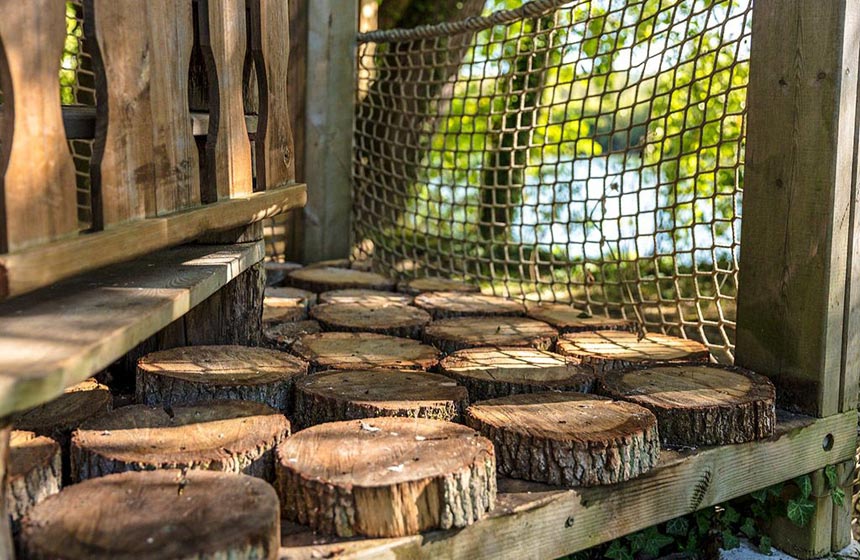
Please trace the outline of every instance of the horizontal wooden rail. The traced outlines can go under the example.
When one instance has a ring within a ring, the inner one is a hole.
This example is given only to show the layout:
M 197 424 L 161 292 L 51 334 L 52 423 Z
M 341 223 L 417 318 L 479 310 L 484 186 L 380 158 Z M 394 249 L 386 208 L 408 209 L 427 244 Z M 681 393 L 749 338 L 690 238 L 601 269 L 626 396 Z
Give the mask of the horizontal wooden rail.
M 497 507 L 488 518 L 459 531 L 436 532 L 396 539 L 328 540 L 298 526 L 286 527 L 280 557 L 292 560 L 333 557 L 343 558 L 418 559 L 465 559 L 484 558 L 519 560 L 525 558 L 558 558 L 656 524 L 852 458 L 856 442 L 856 411 L 818 420 L 807 417 L 780 414 L 775 436 L 766 441 L 700 449 L 683 453 L 664 451 L 659 466 L 651 473 L 626 483 L 605 487 L 575 490 L 566 490 L 514 480 L 500 479 Z

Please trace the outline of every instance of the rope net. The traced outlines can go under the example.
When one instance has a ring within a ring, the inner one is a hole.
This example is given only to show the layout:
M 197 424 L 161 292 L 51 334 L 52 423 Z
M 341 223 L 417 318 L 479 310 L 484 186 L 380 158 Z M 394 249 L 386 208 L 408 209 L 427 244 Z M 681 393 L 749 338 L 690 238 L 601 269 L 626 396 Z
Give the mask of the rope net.
M 359 35 L 357 106 L 354 154 L 354 229 L 357 259 L 370 258 L 375 269 L 402 277 L 441 276 L 479 281 L 486 291 L 534 300 L 572 303 L 587 313 L 634 318 L 647 329 L 704 341 L 721 361 L 731 361 L 734 339 L 751 14 L 751 0 L 604 0 L 578 1 L 540 0 L 478 18 L 412 30 L 379 31 Z M 489 0 L 489 7 L 504 8 L 518 2 Z

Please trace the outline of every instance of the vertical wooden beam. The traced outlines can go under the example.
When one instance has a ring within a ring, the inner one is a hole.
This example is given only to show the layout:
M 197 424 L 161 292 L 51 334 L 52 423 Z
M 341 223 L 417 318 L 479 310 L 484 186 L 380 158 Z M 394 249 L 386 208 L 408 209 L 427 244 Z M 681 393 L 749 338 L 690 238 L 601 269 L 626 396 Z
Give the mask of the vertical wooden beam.
M 12 428 L 7 419 L 0 423 L 0 558 L 14 559 L 14 545 L 12 536 L 10 518 L 6 508 L 8 487 L 9 448 Z
M 313 0 L 308 7 L 308 49 L 306 143 L 306 181 L 309 185 L 307 205 L 305 209 L 305 256 L 316 260 L 348 257 L 351 244 L 351 197 L 352 151 L 356 74 L 355 37 L 358 27 L 358 3 L 339 0 Z

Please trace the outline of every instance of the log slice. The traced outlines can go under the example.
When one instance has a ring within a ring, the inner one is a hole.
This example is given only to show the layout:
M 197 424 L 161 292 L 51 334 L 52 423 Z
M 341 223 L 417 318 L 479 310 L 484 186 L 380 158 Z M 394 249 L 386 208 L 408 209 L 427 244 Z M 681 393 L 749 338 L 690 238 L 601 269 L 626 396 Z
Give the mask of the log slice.
M 453 423 L 427 419 L 382 417 L 373 419 L 321 424 L 299 432 L 280 446 L 276 487 L 280 496 L 285 518 L 309 526 L 318 531 L 344 537 L 358 535 L 377 537 L 397 537 L 434 529 L 447 529 L 466 526 L 482 518 L 493 506 L 496 493 L 495 462 L 492 444 L 469 428 Z
M 445 376 L 412 370 L 348 370 L 323 372 L 307 376 L 296 383 L 294 420 L 304 427 L 329 422 L 382 416 L 424 418 L 452 421 L 459 421 L 468 403 L 468 394 L 465 388 Z
M 558 335 L 557 331 L 545 323 L 521 317 L 455 317 L 431 322 L 424 330 L 424 341 L 435 346 L 447 354 L 467 348 L 484 347 L 532 347 L 543 350 L 552 350 Z
M 472 293 L 453 291 L 423 293 L 415 297 L 414 305 L 429 312 L 434 319 L 468 316 L 524 316 L 526 307 L 520 302 L 496 296 L 477 293 Z
M 539 304 L 527 304 L 527 316 L 531 318 L 545 322 L 557 329 L 561 333 L 566 333 L 603 330 L 617 330 L 633 332 L 637 332 L 638 324 L 634 321 L 623 319 L 617 319 L 590 315 L 567 305 L 546 303 Z
M 706 363 L 711 359 L 707 347 L 696 341 L 669 336 L 657 333 L 649 333 L 642 337 L 637 334 L 621 331 L 593 331 L 561 335 L 557 344 L 557 352 L 567 357 L 575 363 L 590 367 L 599 373 L 616 370 L 638 365 L 681 362 L 697 362 Z
M 440 371 L 468 389 L 469 397 L 472 402 L 516 394 L 552 391 L 590 392 L 594 386 L 595 375 L 588 368 L 581 368 L 568 362 L 563 356 L 548 351 L 521 347 L 508 347 L 504 348 L 472 348 L 457 351 L 440 361 Z
M 410 369 L 425 370 L 437 365 L 439 358 L 439 351 L 435 348 L 410 339 L 371 333 L 323 332 L 325 333 L 304 335 L 294 344 L 291 351 L 301 358 L 309 362 L 311 370 L 316 372 L 331 369 Z
M 398 291 L 413 295 L 417 295 L 426 292 L 460 292 L 475 293 L 480 292 L 480 288 L 476 285 L 440 277 L 428 277 L 414 279 L 398 283 Z
M 293 344 L 303 335 L 320 333 L 322 330 L 318 322 L 313 320 L 306 320 L 302 321 L 287 322 L 264 325 L 262 336 L 264 346 L 274 349 L 287 352 L 291 350 Z
M 295 378 L 307 373 L 307 364 L 298 358 L 276 350 L 238 346 L 197 346 L 176 348 L 149 354 L 138 362 L 136 388 L 136 400 L 142 404 L 169 406 L 195 403 L 208 400 L 242 400 L 260 402 L 285 413 L 289 412 L 291 391 Z
M 376 303 L 361 303 L 328 303 L 315 306 L 311 311 L 311 317 L 319 322 L 323 330 L 330 331 L 357 332 L 369 332 L 393 336 L 421 339 L 424 328 L 432 319 L 428 313 L 415 307 L 396 304 L 380 305 Z
M 494 442 L 499 473 L 508 477 L 565 486 L 588 486 L 612 484 L 632 479 L 650 470 L 657 464 L 660 448 L 657 420 L 649 410 L 629 402 L 615 401 L 602 397 L 577 393 L 552 393 L 519 394 L 476 403 L 467 408 L 466 422 Z
M 771 437 L 775 424 L 775 388 L 767 378 L 741 368 L 696 364 L 647 367 L 609 372 L 600 380 L 600 392 L 611 397 L 636 403 L 651 410 L 657 416 L 662 442 L 671 445 L 694 446 L 735 444 Z
M 288 287 L 280 287 L 276 288 L 266 288 L 263 304 L 263 324 L 275 322 L 298 321 L 307 319 L 308 309 L 316 303 L 316 294 L 300 289 Z
M 65 489 L 36 506 L 22 524 L 22 547 L 25 558 L 36 560 L 161 560 L 165 559 L 202 560 L 230 560 L 242 558 L 277 560 L 280 541 L 280 521 L 277 495 L 268 483 L 253 477 L 215 472 L 197 471 L 166 471 L 130 472 L 92 479 Z
M 11 433 L 10 443 L 6 501 L 6 509 L 16 530 L 21 519 L 32 510 L 34 506 L 50 496 L 60 491 L 62 484 L 61 446 L 53 439 L 43 436 L 39 436 L 32 432 L 16 430 Z
M 292 286 L 317 293 L 334 290 L 347 289 L 368 289 L 390 291 L 396 286 L 394 281 L 375 273 L 336 267 L 328 267 L 308 267 L 289 273 L 288 278 Z
M 232 401 L 211 401 L 196 405 L 165 408 L 143 405 L 126 406 L 87 422 L 72 435 L 72 478 L 78 481 L 126 471 L 165 469 L 198 469 L 242 473 L 272 481 L 274 472 L 274 448 L 290 434 L 290 423 L 284 416 L 268 406 L 254 402 Z
M 301 264 L 293 262 L 286 262 L 268 261 L 264 263 L 264 267 L 266 274 L 266 286 L 281 286 L 285 282 L 288 273 L 302 268 Z
M 346 289 L 342 290 L 333 290 L 319 294 L 319 304 L 332 303 L 360 303 L 377 306 L 393 304 L 409 305 L 412 304 L 414 298 L 410 295 L 396 292 L 362 289 Z

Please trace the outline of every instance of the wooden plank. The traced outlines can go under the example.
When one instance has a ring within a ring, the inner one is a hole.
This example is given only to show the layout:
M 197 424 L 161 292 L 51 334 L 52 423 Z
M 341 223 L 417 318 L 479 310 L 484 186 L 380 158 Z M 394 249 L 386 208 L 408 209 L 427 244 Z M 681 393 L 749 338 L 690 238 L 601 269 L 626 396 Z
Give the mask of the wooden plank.
M 459 531 L 437 532 L 397 539 L 370 539 L 346 542 L 312 535 L 300 528 L 286 529 L 280 557 L 286 559 L 324 558 L 334 554 L 339 558 L 367 558 L 454 559 L 493 558 L 497 560 L 529 558 L 557 558 L 668 520 L 806 473 L 853 456 L 857 414 L 845 413 L 820 420 L 782 415 L 774 437 L 760 442 L 700 449 L 684 453 L 664 451 L 659 466 L 652 472 L 632 481 L 612 486 L 573 490 L 565 490 L 532 483 L 501 479 L 496 509 L 486 519 Z M 822 449 L 821 441 L 828 434 L 834 435 L 834 446 L 829 452 Z
M 93 59 L 97 69 L 97 96 L 99 100 L 92 173 L 94 220 L 96 228 L 154 215 L 161 215 L 200 204 L 197 149 L 192 136 L 188 102 L 188 70 L 193 38 L 192 3 L 158 0 L 142 3 L 135 0 L 85 0 L 86 31 L 93 47 Z
M 117 262 L 134 258 L 158 250 L 193 240 L 208 232 L 226 230 L 254 223 L 305 204 L 306 198 L 306 185 L 293 185 L 262 193 L 256 193 L 159 218 L 152 218 L 111 228 L 107 230 L 37 247 L 29 250 L 0 256 L 0 298 L 19 295 L 51 284 L 65 278 Z
M 251 167 L 251 147 L 244 119 L 243 92 L 243 72 L 247 42 L 246 31 L 245 0 L 202 0 L 198 3 L 200 44 L 208 70 L 209 80 L 210 117 L 206 148 L 206 182 L 203 186 L 203 200 L 207 202 L 253 193 L 253 181 Z
M 855 38 L 860 34 L 860 3 L 848 0 L 821 3 L 814 0 L 788 0 L 758 3 L 754 12 L 750 76 L 746 182 L 742 236 L 743 249 L 738 308 L 736 364 L 770 376 L 777 386 L 780 404 L 823 417 L 839 411 L 845 290 L 857 95 L 858 43 Z
M 185 246 L 152 254 L 132 262 L 114 265 L 83 276 L 64 281 L 34 293 L 0 304 L 0 417 L 35 406 L 58 396 L 64 388 L 83 380 L 104 368 L 141 342 L 176 320 L 264 257 L 263 243 L 221 246 Z
M 289 0 L 250 0 L 251 28 L 251 46 L 259 91 L 259 115 L 258 132 L 255 140 L 257 190 L 266 190 L 295 180 L 295 159 L 288 96 L 289 57 L 290 41 Z
M 77 230 L 76 193 L 73 161 L 63 132 L 59 90 L 57 79 L 65 37 L 65 5 L 54 0 L 35 0 L 28 2 L 0 0 L 0 88 L 4 93 L 6 104 L 2 109 L 6 115 L 0 129 L 0 252 L 12 251 L 61 237 Z

